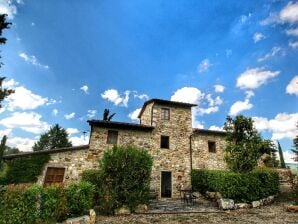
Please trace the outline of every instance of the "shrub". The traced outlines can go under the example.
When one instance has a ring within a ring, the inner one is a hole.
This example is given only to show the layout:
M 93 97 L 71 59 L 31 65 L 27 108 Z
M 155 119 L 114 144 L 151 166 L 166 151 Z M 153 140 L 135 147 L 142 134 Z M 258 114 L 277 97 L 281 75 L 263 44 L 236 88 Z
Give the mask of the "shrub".
M 148 199 L 150 180 L 152 165 L 152 159 L 147 151 L 131 146 L 114 146 L 112 149 L 105 152 L 100 164 L 101 176 L 103 183 L 101 189 L 104 192 L 101 196 L 101 204 L 105 210 L 111 209 L 110 211 L 123 206 L 127 206 L 131 209 L 134 210 L 138 204 L 146 203 Z
M 278 193 L 279 189 L 279 179 L 277 171 L 266 169 L 257 169 L 247 173 L 235 173 L 227 171 L 207 170 L 193 170 L 191 174 L 192 183 L 193 189 L 204 193 L 207 191 L 213 191 L 220 192 L 223 197 L 232 199 L 238 202 L 248 202 L 256 200 Z
M 87 212 L 86 211 L 92 207 L 95 188 L 91 183 L 82 181 L 79 184 L 73 183 L 68 186 L 66 190 L 67 211 L 69 217 L 78 216 L 80 216 Z
M 49 160 L 50 159 L 50 155 L 32 155 L 32 156 L 24 158 L 19 158 L 11 160 L 6 163 L 5 174 L 3 174 L 0 178 L 0 185 L 13 184 L 25 183 L 29 183 L 36 182 L 38 177 L 41 173 L 44 166 Z
M 102 189 L 103 185 L 102 178 L 102 172 L 98 169 L 89 169 L 91 170 L 87 170 L 83 171 L 82 176 L 82 181 L 88 182 L 94 185 L 95 189 L 94 196 L 93 205 L 99 205 L 100 203 L 100 198 L 102 198 L 102 194 L 103 190 Z

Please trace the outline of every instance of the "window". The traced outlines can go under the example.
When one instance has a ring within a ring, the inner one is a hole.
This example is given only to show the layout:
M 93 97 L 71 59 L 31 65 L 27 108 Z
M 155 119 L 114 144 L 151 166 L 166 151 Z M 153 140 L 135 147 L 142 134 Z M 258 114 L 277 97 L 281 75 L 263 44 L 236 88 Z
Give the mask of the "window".
M 52 185 L 58 184 L 63 182 L 65 170 L 65 168 L 49 167 L 48 166 L 46 173 L 44 182 L 44 186 L 46 187 Z
M 118 131 L 116 131 L 108 130 L 107 144 L 117 144 L 118 135 Z
M 169 136 L 161 136 L 160 147 L 160 148 L 164 148 L 169 149 Z
M 161 119 L 164 120 L 170 120 L 170 109 L 166 108 L 161 108 Z
M 208 141 L 208 148 L 210 153 L 216 153 L 216 146 L 215 142 L 211 141 Z

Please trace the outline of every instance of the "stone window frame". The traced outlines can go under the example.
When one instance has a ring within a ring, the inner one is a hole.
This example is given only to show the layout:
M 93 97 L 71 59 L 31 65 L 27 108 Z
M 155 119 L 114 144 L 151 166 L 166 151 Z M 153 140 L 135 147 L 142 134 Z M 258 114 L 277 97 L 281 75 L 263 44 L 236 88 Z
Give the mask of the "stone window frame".
M 111 144 L 115 145 L 118 144 L 118 140 L 119 132 L 118 130 L 108 130 L 107 136 L 107 140 L 106 142 L 107 144 Z M 115 139 L 112 139 L 111 135 L 112 133 L 115 134 L 113 137 L 117 136 L 115 137 L 116 141 L 113 140 Z
M 46 175 L 48 168 L 62 168 L 60 169 L 64 168 L 65 170 L 62 183 L 64 183 L 68 178 L 69 180 L 69 176 L 67 175 L 68 171 L 68 166 L 65 165 L 60 163 L 54 163 L 46 165 L 44 170 L 42 174 L 42 184 L 44 187 Z
M 170 120 L 170 108 L 162 107 L 161 110 L 161 120 Z M 166 112 L 167 110 L 167 114 Z
M 170 136 L 165 135 L 161 135 L 160 138 L 160 148 L 163 149 L 170 149 Z M 168 147 L 161 147 L 163 146 L 162 142 L 162 138 L 167 139 L 167 144 L 166 142 L 167 146 Z
M 216 141 L 208 141 L 208 152 L 211 153 L 216 153 L 217 152 L 216 147 Z

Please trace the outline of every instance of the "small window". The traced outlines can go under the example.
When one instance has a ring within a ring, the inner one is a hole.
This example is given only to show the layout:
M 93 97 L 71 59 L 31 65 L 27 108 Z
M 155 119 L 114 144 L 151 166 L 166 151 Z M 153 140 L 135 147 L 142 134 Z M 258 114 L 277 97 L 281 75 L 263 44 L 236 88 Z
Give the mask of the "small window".
M 164 148 L 169 149 L 169 136 L 161 136 L 160 147 L 160 148 Z
M 210 153 L 216 153 L 216 146 L 215 142 L 211 141 L 208 141 L 208 148 Z
M 63 182 L 65 172 L 65 168 L 49 167 L 48 166 L 46 173 L 44 182 L 44 186 L 46 187 L 52 185 L 59 184 Z
M 170 109 L 166 108 L 161 108 L 161 119 L 164 120 L 170 120 Z
M 108 130 L 107 144 L 117 144 L 118 135 L 118 131 L 116 131 Z

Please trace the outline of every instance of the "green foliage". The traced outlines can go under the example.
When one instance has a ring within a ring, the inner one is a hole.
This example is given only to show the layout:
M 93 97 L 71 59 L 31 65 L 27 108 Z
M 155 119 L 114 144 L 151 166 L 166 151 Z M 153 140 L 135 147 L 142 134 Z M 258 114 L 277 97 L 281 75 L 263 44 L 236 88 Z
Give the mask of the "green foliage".
M 7 161 L 7 166 L 5 174 L 6 175 L 0 176 L 0 185 L 25 183 L 36 182 L 37 178 L 41 173 L 44 166 L 49 160 L 50 159 L 50 155 L 31 155 L 30 157 L 26 157 L 14 159 L 10 161 Z
M 291 150 L 293 151 L 295 155 L 294 160 L 297 161 L 298 161 L 298 135 L 293 139 L 293 143 L 294 149 Z M 297 127 L 298 130 L 298 122 L 296 127 Z
M 43 188 L 36 184 L 30 186 L 28 185 L 10 185 L 0 188 L 0 224 L 39 224 L 41 223 L 46 224 L 55 223 L 58 221 L 62 221 L 70 217 L 82 215 L 84 211 L 91 208 L 91 206 L 94 188 L 92 184 L 83 182 L 78 184 L 73 184 L 68 187 L 58 186 L 51 186 L 47 188 Z
M 96 205 L 101 205 L 101 200 L 99 199 L 103 197 L 103 186 L 104 184 L 102 180 L 102 172 L 98 169 L 89 169 L 91 170 L 87 170 L 83 171 L 82 176 L 82 181 L 88 182 L 94 185 L 95 187 L 94 197 L 94 201 L 93 204 Z M 101 209 L 104 210 L 104 208 Z
M 2 169 L 3 165 L 3 157 L 6 145 L 6 141 L 7 139 L 6 135 L 4 135 L 1 141 L 0 146 L 0 170 Z
M 95 189 L 94 185 L 88 182 L 83 182 L 83 181 L 78 184 L 73 183 L 69 185 L 67 189 L 66 190 L 67 211 L 70 217 L 76 216 L 80 216 L 86 213 L 86 211 L 92 207 Z
M 137 205 L 141 204 L 146 202 L 148 198 L 150 180 L 152 165 L 152 159 L 148 152 L 144 150 L 137 148 L 133 146 L 117 146 L 115 145 L 112 149 L 105 152 L 103 157 L 101 161 L 100 168 L 102 172 L 102 179 L 106 186 L 104 198 L 108 203 L 109 200 L 114 201 L 113 207 L 117 208 L 125 205 L 134 210 Z
M 15 147 L 13 147 L 5 146 L 4 155 L 16 154 L 20 153 L 19 149 Z
M 248 172 L 258 165 L 257 164 L 258 159 L 264 152 L 271 151 L 271 145 L 269 141 L 264 141 L 260 135 L 257 131 L 253 126 L 253 120 L 242 115 L 238 115 L 234 119 L 228 116 L 224 126 L 225 131 L 227 132 L 226 137 L 227 145 L 225 150 L 226 154 L 225 156 L 225 160 L 230 170 L 236 172 Z
M 57 124 L 55 126 L 51 127 L 49 131 L 41 135 L 40 140 L 35 143 L 33 147 L 33 151 L 48 150 L 56 148 L 69 147 L 73 146 L 72 145 L 72 144 L 68 139 L 68 134 L 65 129 L 64 129 Z
M 280 160 L 280 164 L 281 168 L 286 168 L 286 167 L 283 154 L 282 149 L 280 145 L 279 141 L 277 141 L 278 145 L 278 149 Z
M 247 173 L 238 173 L 226 171 L 210 170 L 192 170 L 191 177 L 192 185 L 194 189 L 203 193 L 207 191 L 213 191 L 220 192 L 223 197 L 232 199 L 238 202 L 249 202 L 263 198 L 278 193 L 279 189 L 279 177 L 277 172 L 273 170 L 267 169 L 258 169 Z

